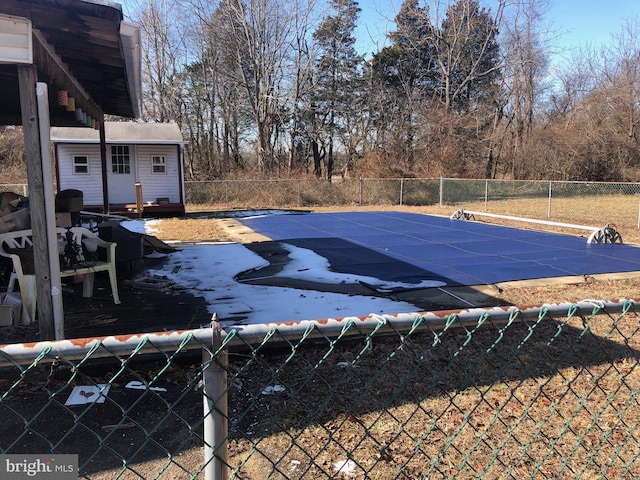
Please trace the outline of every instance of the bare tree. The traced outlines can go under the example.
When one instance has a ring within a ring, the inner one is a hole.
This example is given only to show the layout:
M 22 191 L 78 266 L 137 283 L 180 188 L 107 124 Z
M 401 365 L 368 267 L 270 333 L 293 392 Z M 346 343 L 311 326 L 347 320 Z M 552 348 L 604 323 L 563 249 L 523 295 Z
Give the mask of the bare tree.
M 137 3 L 132 13 L 134 20 L 140 25 L 144 44 L 142 51 L 143 99 L 143 117 L 148 120 L 152 120 L 160 122 L 175 121 L 180 121 L 181 111 L 182 86 L 180 80 L 180 73 L 186 62 L 187 49 L 186 40 L 182 32 L 189 30 L 184 27 L 188 17 L 179 0 L 146 0 Z
M 346 171 L 369 153 L 381 170 L 391 175 L 420 174 L 528 178 L 542 177 L 604 179 L 632 178 L 640 165 L 640 29 L 637 20 L 629 20 L 607 48 L 584 50 L 554 71 L 552 82 L 547 83 L 553 33 L 544 22 L 549 0 L 496 0 L 493 12 L 478 0 L 404 0 L 395 20 L 397 30 L 389 34 L 390 43 L 365 64 L 354 48 L 359 6 L 355 0 L 193 0 L 129 0 L 133 20 L 141 25 L 143 34 L 144 117 L 149 120 L 178 122 L 188 142 L 185 167 L 189 178 L 219 178 L 250 167 L 269 175 L 295 172 L 298 167 L 312 168 L 319 177 L 325 164 L 327 179 L 342 165 Z
M 24 136 L 22 131 L 22 127 L 8 126 L 2 126 L 0 129 L 0 170 L 2 174 L 3 183 L 26 183 L 26 169 L 24 157 Z
M 535 110 L 541 110 L 541 101 L 545 86 L 544 80 L 548 73 L 550 50 L 550 40 L 546 34 L 544 18 L 549 9 L 548 0 L 519 0 L 513 4 L 505 17 L 503 24 L 502 42 L 504 46 L 504 92 L 507 104 L 504 110 L 506 125 L 504 140 L 509 144 L 501 146 L 507 151 L 510 162 L 510 174 L 512 178 L 520 178 L 526 167 L 521 164 L 526 161 L 521 154 L 521 148 L 530 140 L 534 127 Z M 496 172 L 496 158 L 492 165 L 487 165 L 487 173 L 491 172 L 492 177 Z
M 623 131 L 631 142 L 637 145 L 639 133 L 638 129 L 640 122 L 640 22 L 637 17 L 626 21 L 619 33 L 615 34 L 610 48 L 604 50 L 602 57 L 606 59 L 606 64 L 601 79 L 601 88 L 610 90 L 610 99 L 613 105 L 612 112 L 616 112 Z
M 186 126 L 190 134 L 190 144 L 194 158 L 202 167 L 200 174 L 204 173 L 212 177 L 221 177 L 244 166 L 241 150 L 241 138 L 250 128 L 247 120 L 244 90 L 241 85 L 241 76 L 233 39 L 234 25 L 229 23 L 229 16 L 224 2 L 219 5 L 204 1 L 191 0 L 191 8 L 197 20 L 192 26 L 191 33 L 195 47 L 192 52 L 193 60 L 186 69 L 185 103 L 189 120 Z
M 585 53 L 574 53 L 561 68 L 554 68 L 553 73 L 553 79 L 548 98 L 547 107 L 548 121 L 554 123 L 569 123 L 572 115 L 580 106 L 586 95 L 594 88 L 595 82 L 594 68 L 597 62 L 592 59 L 593 54 Z
M 314 47 L 309 40 L 309 33 L 313 24 L 313 13 L 316 7 L 316 0 L 308 0 L 302 1 L 294 0 L 292 4 L 295 24 L 292 37 L 292 72 L 290 96 L 287 109 L 290 113 L 290 134 L 289 153 L 287 165 L 287 170 L 290 175 L 297 164 L 302 164 L 309 155 L 309 136 L 303 132 L 304 126 L 303 118 L 305 110 L 308 110 L 308 104 L 309 88 L 313 71 Z
M 554 145 L 555 160 L 552 168 L 541 168 L 541 163 L 550 161 L 542 159 L 526 170 L 525 174 L 572 180 L 584 180 L 613 181 L 637 179 L 635 171 L 640 163 L 640 146 L 638 140 L 640 116 L 640 30 L 638 22 L 632 19 L 626 22 L 608 47 L 585 47 L 577 51 L 569 61 L 557 74 L 556 89 L 550 97 L 548 122 L 534 136 L 531 147 L 524 149 L 522 154 L 530 158 L 536 157 L 541 144 Z
M 228 18 L 230 40 L 232 44 L 240 82 L 251 110 L 255 127 L 256 160 L 259 167 L 263 172 L 272 172 L 276 164 L 274 142 L 280 111 L 287 95 L 284 84 L 285 76 L 289 71 L 288 64 L 292 48 L 292 37 L 298 12 L 285 0 L 224 0 L 221 10 Z

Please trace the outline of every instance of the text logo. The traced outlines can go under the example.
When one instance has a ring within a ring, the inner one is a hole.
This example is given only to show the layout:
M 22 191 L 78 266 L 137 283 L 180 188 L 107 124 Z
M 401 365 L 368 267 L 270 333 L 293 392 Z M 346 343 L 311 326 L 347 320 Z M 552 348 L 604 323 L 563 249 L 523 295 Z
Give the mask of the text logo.
M 0 455 L 0 477 L 4 480 L 27 480 L 31 479 L 42 480 L 76 480 L 78 477 L 78 455 L 24 454 L 10 454 L 8 455 Z

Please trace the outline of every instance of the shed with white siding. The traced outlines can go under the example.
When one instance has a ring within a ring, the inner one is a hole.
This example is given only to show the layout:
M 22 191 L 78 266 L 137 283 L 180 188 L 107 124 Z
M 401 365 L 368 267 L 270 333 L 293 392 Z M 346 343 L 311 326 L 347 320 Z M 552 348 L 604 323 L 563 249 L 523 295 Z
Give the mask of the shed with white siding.
M 164 214 L 181 215 L 185 213 L 183 152 L 184 140 L 177 124 L 142 123 L 134 122 L 105 122 L 106 152 L 106 182 L 103 182 L 103 172 L 98 131 L 88 128 L 52 127 L 51 138 L 54 149 L 57 187 L 58 191 L 73 189 L 83 192 L 83 209 L 90 211 L 104 211 L 103 185 L 107 185 L 108 193 L 109 213 L 140 213 L 137 192 L 141 192 L 144 215 Z

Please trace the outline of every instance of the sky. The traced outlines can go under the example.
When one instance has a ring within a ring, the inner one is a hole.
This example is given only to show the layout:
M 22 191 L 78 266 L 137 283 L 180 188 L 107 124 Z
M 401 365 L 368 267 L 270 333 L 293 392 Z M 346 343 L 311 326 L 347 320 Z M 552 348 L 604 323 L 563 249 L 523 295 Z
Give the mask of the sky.
M 389 314 L 418 312 L 422 310 L 411 304 L 379 297 L 341 294 L 280 287 L 242 284 L 233 278 L 241 272 L 267 266 L 266 260 L 240 244 L 212 242 L 194 245 L 180 246 L 179 251 L 168 254 L 162 268 L 145 270 L 145 275 L 155 275 L 167 278 L 196 296 L 205 298 L 211 315 L 216 314 L 218 320 L 224 327 L 235 323 L 231 318 L 243 317 L 242 325 L 282 321 L 311 320 L 352 316 L 366 316 L 372 314 Z M 399 283 L 390 284 L 375 278 L 339 273 L 330 271 L 328 261 L 310 250 L 288 245 L 290 261 L 277 276 L 330 283 L 356 283 L 363 281 L 385 288 L 404 286 Z M 122 226 L 132 231 L 154 235 L 156 224 L 163 220 L 132 220 L 122 222 Z M 404 285 L 415 288 L 419 285 Z
M 612 34 L 620 31 L 625 20 L 640 16 L 640 0 L 549 0 L 549 10 L 545 17 L 550 29 L 557 33 L 555 42 L 560 51 L 565 51 L 591 44 L 595 47 L 609 42 Z M 361 24 L 355 33 L 358 39 L 357 46 L 358 51 L 368 57 L 373 52 L 385 45 L 385 34 L 395 28 L 393 20 L 401 5 L 402 0 L 359 0 L 361 10 L 360 19 Z M 495 0 L 481 0 L 484 5 L 490 7 L 495 4 Z M 428 4 L 432 5 L 434 0 L 430 0 Z
M 548 16 L 549 20 L 560 30 L 560 43 L 569 47 L 582 46 L 589 44 L 596 46 L 607 43 L 611 40 L 611 35 L 620 32 L 626 20 L 640 16 L 640 1 L 632 0 L 553 0 Z
M 611 35 L 620 31 L 625 20 L 640 16 L 640 0 L 549 0 L 549 10 L 546 16 L 546 22 L 554 34 L 554 43 L 560 53 L 591 44 L 595 47 L 608 43 L 611 39 Z M 361 12 L 356 32 L 358 52 L 370 58 L 373 51 L 378 51 L 387 44 L 386 34 L 396 28 L 393 21 L 403 0 L 359 0 Z M 129 7 L 139 4 L 145 0 L 112 0 L 123 5 L 123 11 L 127 17 Z M 497 0 L 480 0 L 484 5 L 490 8 L 495 5 Z M 439 2 L 445 4 L 448 0 L 426 0 L 429 5 Z

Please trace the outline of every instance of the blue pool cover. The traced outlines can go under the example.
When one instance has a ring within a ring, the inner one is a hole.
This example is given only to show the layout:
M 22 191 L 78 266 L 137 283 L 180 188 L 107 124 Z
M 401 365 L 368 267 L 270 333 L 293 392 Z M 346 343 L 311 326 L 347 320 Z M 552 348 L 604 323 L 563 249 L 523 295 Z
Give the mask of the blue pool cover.
M 522 280 L 636 271 L 640 271 L 640 248 L 621 244 L 588 244 L 586 238 L 521 229 L 420 214 L 396 212 L 341 212 L 337 213 L 298 213 L 270 215 L 239 219 L 243 224 L 275 241 L 311 250 L 328 259 L 332 269 L 339 272 L 369 276 L 384 280 L 415 284 L 427 281 L 438 281 L 450 286 L 491 284 Z

